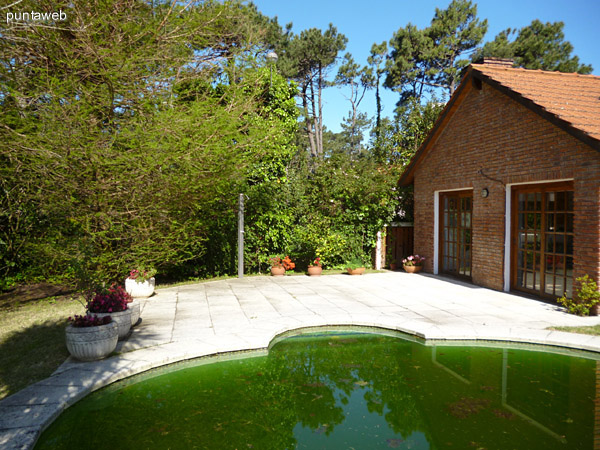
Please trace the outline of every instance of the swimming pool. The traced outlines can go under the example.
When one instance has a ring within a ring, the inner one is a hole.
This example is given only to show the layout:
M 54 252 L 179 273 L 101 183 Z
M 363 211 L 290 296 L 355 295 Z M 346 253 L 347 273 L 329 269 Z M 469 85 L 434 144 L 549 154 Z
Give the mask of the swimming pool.
M 90 395 L 64 412 L 41 436 L 36 447 L 40 449 L 97 448 L 302 449 L 386 449 L 592 449 L 596 424 L 600 419 L 595 402 L 600 396 L 600 367 L 595 354 L 562 354 L 543 347 L 451 345 L 447 342 L 428 346 L 410 336 L 339 330 L 289 336 L 274 343 L 268 353 L 244 354 L 222 362 L 206 358 L 153 371 L 118 382 Z

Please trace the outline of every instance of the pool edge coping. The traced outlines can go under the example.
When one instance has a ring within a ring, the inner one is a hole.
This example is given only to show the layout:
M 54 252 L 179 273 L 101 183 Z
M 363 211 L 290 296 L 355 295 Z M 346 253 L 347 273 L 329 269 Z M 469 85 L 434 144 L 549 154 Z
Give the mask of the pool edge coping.
M 470 332 L 475 332 L 476 336 L 462 330 L 453 334 L 457 327 L 432 326 L 419 329 L 411 329 L 405 326 L 355 321 L 343 321 L 336 323 L 330 323 L 282 327 L 268 335 L 266 345 L 242 345 L 236 348 L 225 346 L 212 352 L 190 351 L 189 344 L 197 341 L 176 341 L 117 354 L 103 360 L 88 363 L 78 362 L 72 358 L 67 359 L 51 376 L 20 391 L 0 401 L 0 410 L 7 408 L 21 409 L 23 413 L 34 415 L 32 425 L 0 429 L 0 447 L 8 449 L 33 449 L 42 433 L 63 411 L 94 391 L 126 378 L 154 369 L 176 363 L 202 358 L 217 358 L 227 355 L 259 351 L 266 351 L 279 339 L 285 339 L 285 335 L 291 333 L 303 334 L 315 330 L 331 328 L 345 328 L 378 329 L 401 333 L 422 340 L 424 345 L 434 345 L 470 342 L 477 343 L 509 343 L 547 347 L 561 349 L 565 354 L 572 350 L 598 354 L 600 360 L 600 336 L 585 335 L 547 329 L 509 328 L 481 326 L 471 328 Z M 28 398 L 28 393 L 34 394 L 36 390 L 49 390 L 52 388 L 58 390 L 53 395 L 61 400 L 55 402 L 29 403 L 18 403 L 19 396 Z M 69 378 L 69 372 L 78 373 L 80 385 L 73 382 L 66 384 L 64 378 Z M 88 375 L 89 379 L 81 380 L 83 375 Z

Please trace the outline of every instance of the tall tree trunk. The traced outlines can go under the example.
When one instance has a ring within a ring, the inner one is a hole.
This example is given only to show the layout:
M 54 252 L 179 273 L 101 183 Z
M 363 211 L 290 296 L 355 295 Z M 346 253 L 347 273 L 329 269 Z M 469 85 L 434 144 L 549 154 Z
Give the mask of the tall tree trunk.
M 306 126 L 310 149 L 312 158 L 317 156 L 317 149 L 315 141 L 315 135 L 313 126 L 312 119 L 309 115 L 308 94 L 308 89 L 310 85 L 312 91 L 312 83 L 310 84 L 307 83 L 302 86 L 302 99 Z
M 376 95 L 376 123 L 375 134 L 377 142 L 379 142 L 381 133 L 380 127 L 381 125 L 381 99 L 379 90 L 381 73 L 378 69 L 377 72 Z
M 317 137 L 318 151 L 321 157 L 323 156 L 323 130 L 322 107 L 322 94 L 323 74 L 323 70 L 321 64 L 319 64 L 318 77 L 318 122 Z
M 322 144 L 319 139 L 322 139 L 322 135 L 319 134 L 319 124 L 317 112 L 317 102 L 315 97 L 315 93 L 314 80 L 311 80 L 311 95 L 312 117 L 312 122 L 314 129 L 315 151 L 315 156 L 322 157 Z

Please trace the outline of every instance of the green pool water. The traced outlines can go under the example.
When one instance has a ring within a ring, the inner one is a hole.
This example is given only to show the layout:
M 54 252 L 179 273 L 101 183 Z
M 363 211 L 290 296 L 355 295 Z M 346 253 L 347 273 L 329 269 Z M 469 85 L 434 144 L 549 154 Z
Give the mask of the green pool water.
M 332 332 L 286 338 L 275 344 L 266 355 L 216 362 L 200 360 L 192 364 L 174 366 L 124 380 L 92 394 L 65 411 L 40 437 L 36 449 L 389 449 L 510 449 L 594 449 L 594 434 L 600 432 L 600 402 L 600 364 L 594 359 L 523 349 L 440 345 L 426 346 L 414 339 L 355 332 Z

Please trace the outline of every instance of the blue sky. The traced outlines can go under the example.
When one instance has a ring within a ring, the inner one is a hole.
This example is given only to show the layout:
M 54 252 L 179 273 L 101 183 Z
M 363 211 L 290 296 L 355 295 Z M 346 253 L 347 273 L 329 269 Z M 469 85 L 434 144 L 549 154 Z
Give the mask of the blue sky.
M 435 7 L 445 9 L 452 0 L 373 0 L 367 1 L 345 0 L 306 0 L 293 2 L 288 0 L 253 0 L 263 14 L 271 17 L 276 16 L 282 26 L 290 22 L 294 24 L 293 30 L 296 34 L 305 29 L 314 27 L 325 30 L 330 22 L 349 39 L 345 52 L 350 52 L 359 64 L 366 65 L 372 43 L 388 42 L 395 32 L 409 22 L 421 28 L 428 26 L 435 13 Z M 580 61 L 593 66 L 593 74 L 600 75 L 600 2 L 595 0 L 482 0 L 477 2 L 479 19 L 488 19 L 488 31 L 483 41 L 492 40 L 501 31 L 507 28 L 520 28 L 530 24 L 535 18 L 545 22 L 563 21 L 565 37 L 574 47 L 573 54 L 579 56 Z M 328 129 L 337 132 L 341 130 L 339 125 L 350 109 L 350 105 L 339 88 L 327 88 L 324 98 L 324 122 Z M 382 98 L 384 115 L 392 116 L 398 95 L 384 88 Z M 367 93 L 360 109 L 371 117 L 375 114 L 375 95 L 373 91 Z M 335 76 L 336 68 L 330 78 Z

